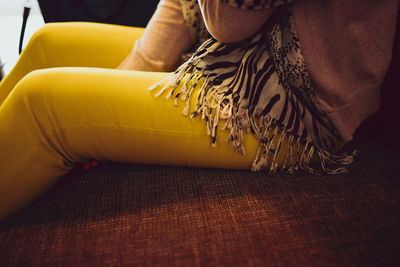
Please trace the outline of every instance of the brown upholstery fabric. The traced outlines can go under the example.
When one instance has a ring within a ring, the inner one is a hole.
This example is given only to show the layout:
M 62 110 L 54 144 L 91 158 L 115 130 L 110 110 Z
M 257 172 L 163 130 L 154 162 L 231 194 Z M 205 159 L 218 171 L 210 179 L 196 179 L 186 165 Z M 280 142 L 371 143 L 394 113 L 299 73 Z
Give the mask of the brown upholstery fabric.
M 291 175 L 285 173 L 269 174 L 264 172 L 254 173 L 243 171 L 116 164 L 100 166 L 87 171 L 79 170 L 64 177 L 47 193 L 37 201 L 15 216 L 0 224 L 0 266 L 99 266 L 103 265 L 122 266 L 146 265 L 207 266 L 245 265 L 250 266 L 292 266 L 297 265 L 332 266 L 394 266 L 400 262 L 399 247 L 400 227 L 399 188 L 400 160 L 367 141 L 355 145 L 361 147 L 359 158 L 348 174 L 328 176 L 315 176 L 301 172 Z

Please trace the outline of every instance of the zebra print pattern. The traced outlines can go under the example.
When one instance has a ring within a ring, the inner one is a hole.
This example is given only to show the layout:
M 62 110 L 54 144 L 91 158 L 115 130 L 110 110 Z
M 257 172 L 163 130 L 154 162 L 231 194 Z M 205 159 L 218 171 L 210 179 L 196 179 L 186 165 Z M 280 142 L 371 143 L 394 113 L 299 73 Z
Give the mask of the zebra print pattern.
M 251 132 L 260 144 L 252 169 L 258 171 L 268 166 L 272 172 L 280 168 L 290 171 L 301 169 L 316 173 L 316 169 L 310 167 L 310 161 L 314 154 L 319 156 L 322 170 L 326 173 L 335 173 L 347 171 L 344 165 L 351 164 L 354 155 L 337 155 L 331 152 L 337 150 L 340 137 L 328 119 L 317 108 L 310 78 L 307 72 L 294 26 L 291 4 L 279 7 L 258 33 L 248 40 L 230 44 L 221 43 L 211 37 L 200 46 L 190 59 L 178 68 L 174 74 L 168 77 L 168 81 L 155 96 L 167 93 L 166 98 L 174 97 L 176 103 L 181 99 L 187 102 L 182 114 L 193 118 L 200 116 L 205 120 L 212 144 L 216 144 L 218 124 L 220 119 L 227 120 L 223 128 L 230 131 L 229 140 L 238 152 L 245 153 L 243 138 L 244 133 Z M 289 144 L 289 150 L 282 166 L 275 163 L 284 140 Z M 202 82 L 199 96 L 194 110 L 189 112 L 189 102 L 195 87 Z M 249 1 L 235 1 L 235 3 L 241 2 L 241 8 L 246 4 L 260 2 L 255 0 Z M 271 4 L 286 1 L 260 1 Z M 151 88 L 153 90 L 165 81 L 162 81 Z M 272 141 L 279 135 L 278 143 Z M 189 75 L 185 82 L 180 81 Z M 183 86 L 177 89 L 182 82 Z

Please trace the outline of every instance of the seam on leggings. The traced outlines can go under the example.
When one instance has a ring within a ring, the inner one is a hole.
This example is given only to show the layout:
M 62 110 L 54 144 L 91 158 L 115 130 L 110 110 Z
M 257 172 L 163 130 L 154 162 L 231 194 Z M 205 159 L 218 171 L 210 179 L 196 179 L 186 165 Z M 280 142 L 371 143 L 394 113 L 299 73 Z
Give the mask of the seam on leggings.
M 171 133 L 176 133 L 183 134 L 187 133 L 191 135 L 208 137 L 206 132 L 185 131 L 169 130 L 164 130 L 156 129 L 148 127 L 138 127 L 120 126 L 104 124 L 98 124 L 90 125 L 85 124 L 81 125 L 77 125 L 60 128 L 56 130 L 47 132 L 41 132 L 48 145 L 58 154 L 63 158 L 63 164 L 68 168 L 72 168 L 76 165 L 76 161 L 68 151 L 63 144 L 64 144 L 59 137 L 61 134 L 77 128 L 83 128 L 102 127 L 111 129 L 115 128 L 116 129 L 129 129 L 153 132 L 154 133 L 158 132 Z M 60 147 L 63 152 L 60 151 L 57 147 L 51 140 L 50 135 L 57 139 Z
M 43 144 L 47 146 L 51 149 L 52 149 L 64 159 L 64 162 L 73 162 L 72 159 L 73 157 L 66 152 L 68 150 L 64 149 L 65 153 L 62 153 L 52 141 L 50 137 L 50 136 L 54 136 L 57 140 L 59 140 L 58 136 L 55 134 L 53 134 L 57 132 L 49 132 L 45 130 L 37 117 L 35 112 L 33 112 L 33 109 L 30 101 L 26 101 L 26 105 L 32 115 L 33 119 L 35 122 L 35 124 L 44 140 Z M 40 145 L 41 142 L 37 142 L 37 145 Z M 69 167 L 71 167 L 66 164 L 64 164 L 65 166 Z M 63 142 L 59 142 L 60 145 Z
M 140 130 L 150 130 L 155 132 L 159 132 L 164 131 L 162 132 L 179 133 L 189 133 L 199 135 L 206 135 L 206 130 L 203 132 L 180 130 L 158 129 L 148 127 L 144 127 L 124 126 L 120 126 L 104 124 L 84 124 L 80 125 L 77 125 L 59 128 L 58 129 L 53 131 L 45 132 L 45 134 L 51 135 L 55 134 L 60 133 L 64 130 L 71 129 L 71 128 L 92 127 L 99 127 L 120 128 L 135 129 Z

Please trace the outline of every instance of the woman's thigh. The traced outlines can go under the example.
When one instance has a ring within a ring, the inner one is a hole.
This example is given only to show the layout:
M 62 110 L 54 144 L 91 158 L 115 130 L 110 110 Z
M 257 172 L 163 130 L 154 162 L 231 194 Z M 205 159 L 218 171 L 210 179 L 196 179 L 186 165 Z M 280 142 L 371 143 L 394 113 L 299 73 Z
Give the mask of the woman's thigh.
M 66 22 L 62 23 L 50 23 L 45 25 L 34 34 L 27 46 L 34 46 L 37 51 L 43 58 L 45 67 L 49 68 L 56 67 L 90 67 L 113 68 L 117 67 L 130 51 L 136 40 L 140 38 L 144 32 L 144 28 L 85 22 Z
M 182 103 L 176 108 L 170 100 L 155 97 L 148 91 L 148 87 L 165 77 L 168 73 L 158 73 L 86 68 L 57 68 L 32 72 L 21 81 L 0 108 L 0 168 L 2 172 L 0 182 L 0 204 L 0 216 L 18 209 L 33 199 L 55 182 L 57 178 L 72 168 L 73 164 L 91 159 L 147 164 L 159 164 L 227 168 L 249 168 L 257 150 L 257 143 L 251 135 L 244 136 L 248 154 L 246 156 L 235 153 L 230 144 L 225 144 L 226 132 L 220 132 L 217 147 L 211 147 L 204 122 L 199 117 L 191 120 L 182 115 Z
M 222 132 L 216 148 L 210 146 L 210 140 L 206 130 L 205 121 L 198 117 L 192 120 L 182 115 L 183 103 L 175 107 L 172 100 L 167 100 L 163 98 L 155 98 L 148 89 L 152 85 L 165 77 L 168 73 L 160 73 L 81 68 L 60 68 L 37 73 L 29 79 L 38 85 L 28 89 L 33 92 L 25 92 L 35 111 L 34 115 L 40 122 L 45 132 L 54 133 L 46 138 L 62 138 L 64 147 L 69 149 L 64 155 L 70 155 L 72 161 L 82 161 L 88 159 L 112 160 L 139 163 L 166 164 L 193 166 L 237 168 L 249 168 L 257 147 L 250 136 L 246 137 L 246 141 L 252 144 L 249 149 L 249 157 L 236 154 L 229 144 L 225 144 L 226 133 Z M 191 106 L 193 106 L 195 98 L 193 96 Z M 54 139 L 54 144 L 60 139 Z
M 144 29 L 132 27 L 101 24 L 97 23 L 77 22 L 68 22 L 66 23 L 53 23 L 47 24 L 37 31 L 32 37 L 21 55 L 19 60 L 11 72 L 0 84 L 0 104 L 4 100 L 20 79 L 33 70 L 56 67 L 90 67 L 113 68 L 117 67 L 129 53 L 135 42 L 143 33 Z

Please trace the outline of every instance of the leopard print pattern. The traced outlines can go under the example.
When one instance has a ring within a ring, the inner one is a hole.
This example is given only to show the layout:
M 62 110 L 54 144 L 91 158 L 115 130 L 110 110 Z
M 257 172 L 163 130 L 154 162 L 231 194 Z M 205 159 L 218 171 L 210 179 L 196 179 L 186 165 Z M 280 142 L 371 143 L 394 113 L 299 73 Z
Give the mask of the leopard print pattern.
M 181 57 L 181 63 L 186 62 L 193 54 L 199 46 L 211 37 L 207 30 L 203 19 L 201 13 L 199 5 L 197 0 L 180 0 L 181 6 L 182 6 L 183 16 L 193 41 L 192 47 L 185 53 Z
M 207 30 L 204 21 L 202 17 L 198 0 L 180 0 L 184 18 L 194 43 L 194 47 L 196 48 L 210 38 L 210 35 Z M 252 10 L 260 9 L 271 8 L 286 4 L 294 0 L 282 0 L 278 1 L 274 0 L 221 0 L 224 2 L 236 8 Z
M 180 0 L 181 8 L 182 6 L 183 16 L 193 41 L 191 48 L 185 53 L 181 57 L 181 64 L 187 61 L 193 54 L 201 44 L 211 37 L 206 28 L 204 21 L 202 17 L 200 8 L 198 0 Z M 252 10 L 271 8 L 286 4 L 294 0 L 221 0 L 224 2 L 236 8 Z

